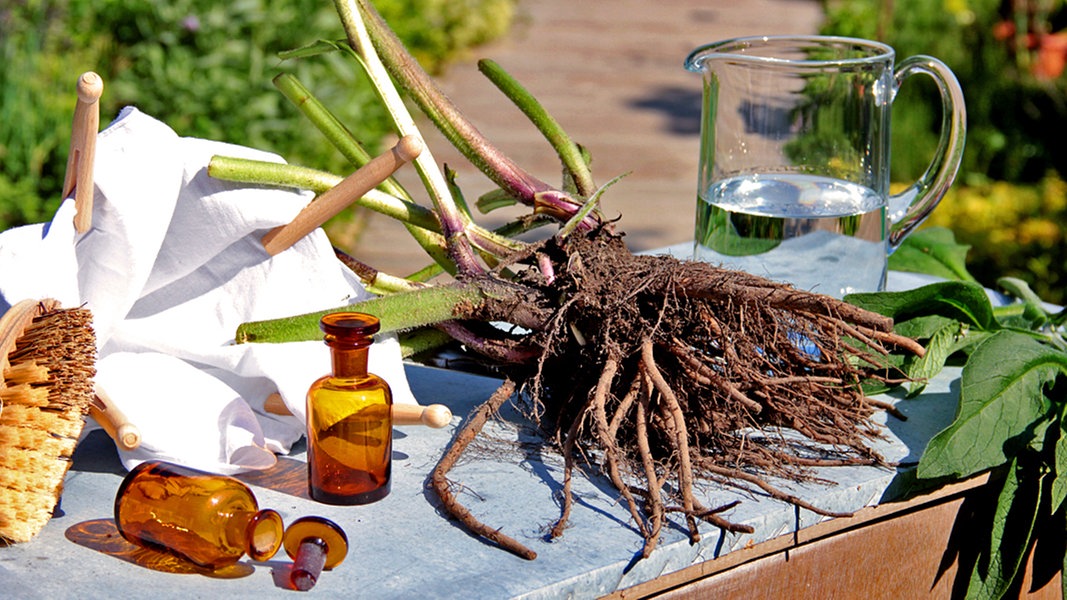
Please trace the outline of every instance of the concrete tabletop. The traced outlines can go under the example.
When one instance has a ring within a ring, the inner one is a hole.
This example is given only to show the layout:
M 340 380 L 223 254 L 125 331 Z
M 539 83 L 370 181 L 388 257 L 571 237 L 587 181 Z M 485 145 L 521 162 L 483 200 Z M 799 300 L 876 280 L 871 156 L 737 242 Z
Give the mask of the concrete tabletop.
M 700 486 L 705 506 L 718 506 L 737 499 L 741 504 L 724 514 L 729 520 L 754 526 L 755 534 L 726 534 L 705 523 L 701 543 L 690 545 L 683 520 L 675 518 L 665 527 L 660 546 L 649 559 L 639 560 L 642 538 L 607 480 L 589 472 L 574 479 L 575 504 L 569 526 L 560 540 L 546 542 L 545 533 L 558 516 L 563 460 L 534 442 L 538 435 L 513 407 L 506 407 L 450 475 L 461 501 L 480 519 L 527 544 L 540 555 L 534 561 L 523 560 L 473 537 L 438 512 L 436 496 L 426 488 L 427 478 L 459 424 L 499 385 L 496 379 L 416 365 L 407 366 L 413 391 L 421 404 L 446 403 L 456 415 L 450 427 L 438 430 L 421 427 L 396 428 L 392 491 L 384 500 L 362 507 L 337 507 L 315 503 L 306 496 L 304 454 L 298 449 L 266 476 L 241 476 L 251 486 L 261 506 L 279 510 L 287 523 L 303 515 L 321 515 L 341 524 L 351 542 L 347 561 L 322 576 L 311 594 L 363 598 L 594 598 L 819 522 L 825 517 L 755 494 L 708 484 Z M 208 576 L 126 543 L 114 528 L 113 498 L 124 473 L 110 440 L 97 430 L 79 445 L 57 513 L 38 537 L 28 543 L 0 548 L 0 590 L 8 598 L 197 598 L 227 594 L 240 597 L 283 597 L 295 593 L 284 586 L 291 562 L 284 552 L 262 564 L 245 559 L 232 572 Z M 890 399 L 910 418 L 903 422 L 882 413 L 885 437 L 874 445 L 886 459 L 907 465 L 915 463 L 929 439 L 953 418 L 959 371 L 947 371 L 934 380 L 920 399 Z M 890 500 L 898 470 L 872 467 L 837 467 L 817 471 L 835 484 L 780 485 L 820 507 L 846 512 Z

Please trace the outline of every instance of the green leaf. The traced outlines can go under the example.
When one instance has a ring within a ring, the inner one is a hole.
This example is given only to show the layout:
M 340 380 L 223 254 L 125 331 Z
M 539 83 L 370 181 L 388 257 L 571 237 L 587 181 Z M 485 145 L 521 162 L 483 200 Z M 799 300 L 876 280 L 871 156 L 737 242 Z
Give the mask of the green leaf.
M 948 322 L 932 335 L 926 345 L 926 353 L 921 357 L 909 362 L 906 369 L 906 375 L 914 381 L 909 385 L 908 396 L 913 397 L 921 392 L 926 386 L 926 381 L 940 373 L 945 363 L 957 347 L 956 341 L 960 331 L 960 325 L 955 322 Z
M 596 190 L 577 212 L 566 222 L 560 230 L 559 235 L 563 237 L 569 236 L 590 213 L 597 208 L 600 199 L 605 191 L 629 174 L 625 173 L 615 177 L 611 180 Z
M 922 479 L 949 476 L 964 477 L 1008 462 L 1020 449 L 1030 443 L 1040 426 L 1051 419 L 1052 404 L 1044 393 L 1045 386 L 1052 383 L 1059 374 L 1067 372 L 1067 354 L 1056 351 L 1024 334 L 1004 330 L 992 336 L 974 350 L 962 371 L 958 411 L 954 422 L 932 439 L 920 459 L 917 472 Z
M 997 327 L 991 303 L 983 287 L 975 283 L 956 281 L 945 281 L 931 284 L 910 290 L 895 292 L 877 292 L 846 295 L 845 300 L 862 308 L 890 317 L 899 322 L 918 316 L 938 315 L 957 320 L 984 330 L 992 329 Z
M 1043 326 L 1048 322 L 1051 315 L 1044 307 L 1043 302 L 1025 281 L 1011 277 L 1002 277 L 997 280 L 997 285 L 1007 293 L 1022 301 L 1023 307 L 1023 316 L 1031 328 L 1037 329 Z
M 924 344 L 926 352 L 922 357 L 911 355 L 905 356 L 900 370 L 915 382 L 909 386 L 908 396 L 916 396 L 926 387 L 924 381 L 934 377 L 957 355 L 967 355 L 976 347 L 994 333 L 968 328 L 955 320 L 938 316 L 913 318 L 898 324 L 893 328 L 897 334 L 917 340 L 926 340 Z
M 480 196 L 476 202 L 477 209 L 483 214 L 487 214 L 492 211 L 501 208 L 510 207 L 518 204 L 518 200 L 513 196 L 502 189 L 497 188 Z
M 318 40 L 309 44 L 296 48 L 279 52 L 278 55 L 280 59 L 285 60 L 301 58 L 306 58 L 334 52 L 339 50 L 339 44 L 333 41 L 327 40 Z
M 1040 504 L 1042 478 L 1029 475 L 1013 460 L 998 499 L 992 526 L 988 554 L 977 561 L 972 572 L 967 592 L 967 598 L 996 600 L 1004 596 L 1016 576 L 1029 547 Z
M 1060 508 L 1067 495 L 1067 425 L 1061 412 L 1059 427 L 1059 435 L 1054 448 L 1054 459 L 1055 477 L 1051 485 L 1051 508 L 1050 513 L 1055 514 Z
M 929 274 L 951 280 L 976 281 L 966 268 L 966 256 L 971 246 L 957 243 L 953 233 L 950 229 L 939 227 L 932 227 L 919 230 L 907 237 L 901 245 L 889 256 L 889 268 L 894 270 Z
M 894 323 L 894 331 L 898 334 L 918 340 L 929 339 L 939 331 L 947 326 L 952 326 L 959 330 L 963 329 L 957 320 L 937 315 L 932 315 L 912 318 L 903 321 L 899 320 Z
M 997 285 L 1006 292 L 1028 304 L 1033 305 L 1039 308 L 1043 306 L 1043 302 L 1039 296 L 1030 288 L 1029 284 L 1022 280 L 1014 277 L 1002 277 L 997 280 Z

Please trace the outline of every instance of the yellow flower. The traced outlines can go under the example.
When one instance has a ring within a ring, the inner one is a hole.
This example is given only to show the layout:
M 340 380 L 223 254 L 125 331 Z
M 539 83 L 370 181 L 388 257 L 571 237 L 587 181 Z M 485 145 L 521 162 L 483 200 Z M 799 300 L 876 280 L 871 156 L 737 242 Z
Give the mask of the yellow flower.
M 1018 229 L 1018 239 L 1021 244 L 1037 244 L 1047 247 L 1052 247 L 1061 241 L 1062 237 L 1062 230 L 1056 223 L 1050 220 L 1042 218 L 1025 219 L 1020 225 Z

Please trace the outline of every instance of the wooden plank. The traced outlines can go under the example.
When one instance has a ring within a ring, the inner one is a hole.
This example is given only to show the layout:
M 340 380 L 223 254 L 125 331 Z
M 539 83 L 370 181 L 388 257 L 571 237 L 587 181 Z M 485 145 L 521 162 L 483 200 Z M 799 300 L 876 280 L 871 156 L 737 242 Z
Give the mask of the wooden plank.
M 967 525 L 977 522 L 971 517 L 978 504 L 989 501 L 988 475 L 982 475 L 903 502 L 888 503 L 861 510 L 852 517 L 835 519 L 681 570 L 613 594 L 608 598 L 742 598 L 747 599 L 806 597 L 831 598 L 836 597 L 887 598 L 952 598 L 960 595 L 985 532 Z M 1060 574 L 1038 581 L 1035 590 L 1030 566 L 1020 596 L 1030 598 L 1061 598 Z

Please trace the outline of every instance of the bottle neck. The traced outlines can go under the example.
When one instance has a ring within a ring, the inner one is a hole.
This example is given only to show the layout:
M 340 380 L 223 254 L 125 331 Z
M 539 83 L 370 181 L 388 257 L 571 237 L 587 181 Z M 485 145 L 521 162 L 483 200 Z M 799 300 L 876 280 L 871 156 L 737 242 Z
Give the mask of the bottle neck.
M 339 347 L 331 346 L 332 371 L 333 377 L 346 378 L 352 378 L 366 376 L 368 372 L 369 347 Z
M 253 560 L 262 562 L 268 560 L 274 556 L 282 546 L 284 531 L 284 522 L 280 514 L 271 509 L 258 510 L 249 520 L 244 533 L 245 551 Z

